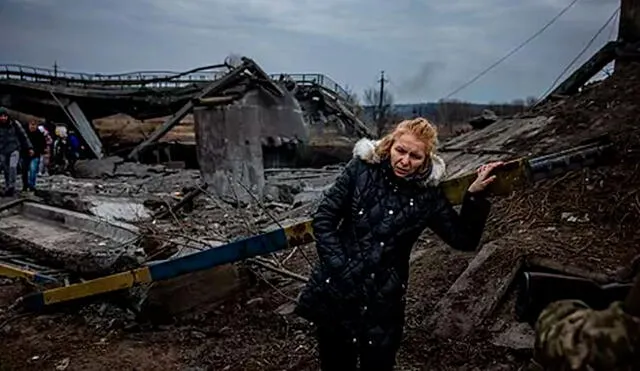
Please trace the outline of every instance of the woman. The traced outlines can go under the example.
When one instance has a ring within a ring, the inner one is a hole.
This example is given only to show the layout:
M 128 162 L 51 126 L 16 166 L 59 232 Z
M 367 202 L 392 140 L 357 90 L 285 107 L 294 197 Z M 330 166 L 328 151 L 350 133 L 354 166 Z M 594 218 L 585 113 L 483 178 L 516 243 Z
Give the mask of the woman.
M 408 280 L 410 250 L 425 228 L 430 228 L 448 244 L 457 250 L 472 251 L 478 246 L 490 208 L 483 194 L 484 188 L 496 178 L 489 173 L 502 163 L 487 164 L 478 170 L 478 176 L 465 195 L 460 216 L 453 208 L 438 185 L 445 173 L 445 163 L 435 153 L 437 131 L 425 118 L 402 121 L 394 131 L 378 142 L 362 139 L 355 145 L 353 158 L 331 188 L 327 191 L 314 216 L 313 225 L 319 259 L 309 282 L 301 294 L 296 312 L 317 325 L 322 370 L 355 370 L 360 358 L 360 370 L 392 370 L 395 363 L 395 356 L 400 344 L 404 323 L 405 296 Z

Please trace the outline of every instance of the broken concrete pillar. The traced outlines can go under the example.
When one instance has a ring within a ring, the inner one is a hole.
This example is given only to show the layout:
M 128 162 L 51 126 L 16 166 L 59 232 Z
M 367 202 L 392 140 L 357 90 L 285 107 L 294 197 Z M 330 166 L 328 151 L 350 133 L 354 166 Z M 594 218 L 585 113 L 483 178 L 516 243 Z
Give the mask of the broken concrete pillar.
M 255 89 L 246 93 L 243 98 L 231 104 L 208 107 L 204 106 L 194 108 L 194 118 L 198 160 L 203 179 L 217 195 L 229 201 L 252 202 L 254 198 L 246 191 L 249 190 L 257 198 L 262 199 L 265 185 L 262 145 L 262 138 L 268 137 L 279 138 L 295 138 L 302 141 L 307 139 L 308 133 L 299 104 L 292 96 L 276 97 L 259 89 Z
M 207 108 L 198 107 L 194 111 L 198 161 L 203 179 L 214 193 L 222 198 L 230 201 L 251 202 L 252 198 L 245 190 L 250 190 L 258 199 L 262 197 L 265 182 L 262 152 L 260 141 L 259 110 L 250 107 L 228 106 L 229 107 Z

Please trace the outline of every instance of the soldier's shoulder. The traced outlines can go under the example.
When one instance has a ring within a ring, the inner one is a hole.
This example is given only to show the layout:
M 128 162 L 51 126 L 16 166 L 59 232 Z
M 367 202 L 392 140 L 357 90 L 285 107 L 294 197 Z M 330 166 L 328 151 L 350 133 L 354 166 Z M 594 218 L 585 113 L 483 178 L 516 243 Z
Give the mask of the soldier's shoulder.
M 624 312 L 621 302 L 616 302 L 603 310 L 592 310 L 583 302 L 572 300 L 563 300 L 549 305 L 541 314 L 536 324 L 535 357 L 538 362 L 552 369 L 562 369 L 560 365 L 569 366 L 573 369 L 588 369 L 586 368 L 616 370 L 635 359 L 640 360 L 637 355 L 640 350 L 640 319 L 629 315 Z M 561 368 L 555 368 L 550 366 L 553 365 Z

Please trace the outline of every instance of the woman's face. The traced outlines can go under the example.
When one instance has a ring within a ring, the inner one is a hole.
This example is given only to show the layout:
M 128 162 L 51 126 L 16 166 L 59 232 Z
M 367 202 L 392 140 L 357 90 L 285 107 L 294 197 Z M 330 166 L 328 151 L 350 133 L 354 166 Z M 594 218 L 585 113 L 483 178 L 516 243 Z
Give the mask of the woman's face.
M 390 159 L 395 176 L 404 177 L 414 174 L 426 160 L 426 148 L 425 144 L 410 133 L 405 133 L 396 138 L 391 148 L 390 155 Z

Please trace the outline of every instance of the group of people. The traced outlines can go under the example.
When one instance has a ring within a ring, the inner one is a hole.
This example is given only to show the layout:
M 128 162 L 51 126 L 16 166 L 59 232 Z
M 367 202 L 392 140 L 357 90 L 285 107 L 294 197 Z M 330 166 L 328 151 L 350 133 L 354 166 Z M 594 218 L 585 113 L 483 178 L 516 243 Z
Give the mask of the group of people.
M 8 112 L 4 107 L 0 107 L 0 170 L 4 175 L 4 196 L 10 197 L 14 195 L 16 191 L 15 186 L 19 172 L 22 178 L 22 192 L 35 191 L 38 176 L 44 176 L 57 173 L 67 173 L 73 176 L 75 163 L 79 158 L 83 147 L 78 137 L 71 131 L 67 132 L 66 127 L 32 120 L 25 125 L 10 117 Z
M 502 166 L 502 162 L 494 162 L 479 167 L 475 180 L 466 191 L 460 212 L 456 212 L 439 184 L 445 175 L 445 162 L 436 153 L 437 129 L 424 117 L 400 122 L 392 132 L 379 140 L 361 139 L 354 147 L 352 159 L 325 194 L 313 216 L 313 228 L 319 260 L 298 299 L 296 313 L 315 325 L 322 370 L 393 370 L 403 335 L 410 252 L 424 229 L 429 228 L 453 249 L 474 252 L 479 245 L 490 209 L 486 187 L 495 180 L 494 170 Z M 640 369 L 640 319 L 621 311 L 603 313 L 585 310 L 564 310 L 567 304 L 562 301 L 560 313 L 552 307 L 543 314 L 537 328 L 535 360 L 546 370 L 623 370 Z M 571 326 L 578 315 L 587 326 Z

